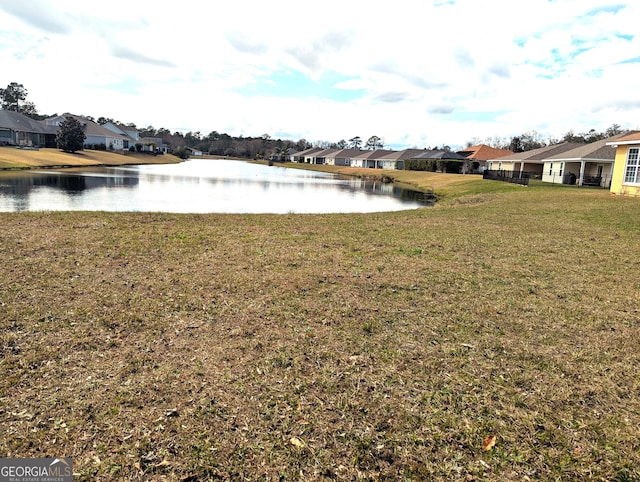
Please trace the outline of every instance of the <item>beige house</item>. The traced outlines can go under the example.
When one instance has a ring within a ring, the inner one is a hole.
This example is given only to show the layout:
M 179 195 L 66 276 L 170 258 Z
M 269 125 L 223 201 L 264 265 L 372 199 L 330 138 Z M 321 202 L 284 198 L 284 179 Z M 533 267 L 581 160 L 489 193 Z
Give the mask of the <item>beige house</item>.
M 544 160 L 542 177 L 542 181 L 559 184 L 573 184 L 581 186 L 589 186 L 610 187 L 615 157 L 615 148 L 608 143 L 624 135 L 618 135 L 613 137 L 581 145 L 576 148 L 553 155 Z
M 583 146 L 584 144 L 563 142 L 565 143 L 556 144 L 532 150 L 511 154 L 493 159 L 487 161 L 487 170 L 496 171 L 509 171 L 523 173 L 527 172 L 530 177 L 541 177 L 545 160 L 555 155 Z
M 395 151 L 389 150 L 369 150 L 365 151 L 361 151 L 361 154 L 354 156 L 351 160 L 351 167 L 372 168 L 382 168 L 383 162 L 381 159 L 382 157 L 392 153 Z
M 351 166 L 351 158 L 358 155 L 364 151 L 357 149 L 342 149 L 330 154 L 325 157 L 325 163 L 329 165 L 340 166 Z
M 407 159 L 413 158 L 423 152 L 425 150 L 417 149 L 407 149 L 400 151 L 392 151 L 387 154 L 382 155 L 375 159 L 377 166 L 383 169 L 404 169 L 404 161 Z

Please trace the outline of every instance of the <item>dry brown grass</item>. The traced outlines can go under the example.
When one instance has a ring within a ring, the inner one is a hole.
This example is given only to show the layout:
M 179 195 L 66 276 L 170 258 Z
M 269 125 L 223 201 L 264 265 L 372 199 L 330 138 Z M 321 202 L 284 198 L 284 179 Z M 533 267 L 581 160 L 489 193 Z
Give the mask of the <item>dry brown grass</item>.
M 357 215 L 200 215 L 57 213 L 0 214 L 0 351 L 0 455 L 5 456 L 71 456 L 80 480 L 638 480 L 640 463 L 640 382 L 637 375 L 640 333 L 638 278 L 639 202 L 598 191 L 531 189 L 491 195 L 488 202 L 459 202 L 411 212 Z M 483 438 L 495 434 L 498 443 L 489 451 L 482 451 Z
M 58 149 L 46 148 L 35 150 L 18 149 L 14 147 L 0 147 L 0 169 L 47 167 L 57 167 L 61 166 L 76 167 L 103 165 L 141 164 L 181 162 L 178 158 L 172 155 L 154 156 L 137 153 L 117 153 L 102 151 L 85 150 L 74 153 L 66 153 Z

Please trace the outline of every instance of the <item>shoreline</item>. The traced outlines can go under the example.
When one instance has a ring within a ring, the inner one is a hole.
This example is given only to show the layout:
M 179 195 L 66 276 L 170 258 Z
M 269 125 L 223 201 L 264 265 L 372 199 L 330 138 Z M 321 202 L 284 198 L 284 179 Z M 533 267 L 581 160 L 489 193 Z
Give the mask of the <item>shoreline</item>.
M 511 184 L 483 180 L 481 176 L 439 173 L 420 171 L 390 170 L 307 164 L 287 162 L 274 164 L 279 167 L 319 171 L 359 178 L 376 180 L 391 183 L 398 187 L 434 195 L 438 204 L 445 199 L 451 200 L 470 195 L 515 191 L 520 188 Z M 72 154 L 52 148 L 44 148 L 37 150 L 24 150 L 8 147 L 0 147 L 0 172 L 24 172 L 34 169 L 67 169 L 89 167 L 112 167 L 130 165 L 159 164 L 176 164 L 185 161 L 171 154 L 156 156 L 138 153 L 129 153 L 125 154 L 106 151 L 97 151 L 87 150 Z M 224 158 L 267 165 L 269 161 L 232 158 Z M 201 156 L 189 159 L 208 159 L 214 161 L 219 157 Z

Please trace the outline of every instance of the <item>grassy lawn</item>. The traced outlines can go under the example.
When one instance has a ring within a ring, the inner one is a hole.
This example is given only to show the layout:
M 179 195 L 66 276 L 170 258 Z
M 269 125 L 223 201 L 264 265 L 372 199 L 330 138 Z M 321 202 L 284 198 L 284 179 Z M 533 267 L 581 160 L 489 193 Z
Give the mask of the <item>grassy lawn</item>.
M 182 215 L 143 213 L 0 213 L 0 454 L 19 457 L 72 456 L 78 480 L 461 480 L 581 480 L 640 481 L 640 293 L 638 289 L 640 226 L 640 200 L 618 197 L 602 190 L 523 188 L 465 176 L 431 177 L 418 181 L 445 191 L 445 200 L 434 208 L 381 214 L 317 215 Z M 495 435 L 495 446 L 483 451 L 483 441 Z

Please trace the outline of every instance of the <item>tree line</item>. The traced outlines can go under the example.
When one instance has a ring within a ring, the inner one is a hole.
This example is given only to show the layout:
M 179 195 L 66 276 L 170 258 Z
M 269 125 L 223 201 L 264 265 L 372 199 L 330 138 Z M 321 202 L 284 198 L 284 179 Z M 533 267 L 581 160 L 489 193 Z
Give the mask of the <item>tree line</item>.
M 544 138 L 541 134 L 534 130 L 528 131 L 522 134 L 514 136 L 510 138 L 492 137 L 483 139 L 473 138 L 466 142 L 466 147 L 483 144 L 500 149 L 507 149 L 513 152 L 522 152 L 565 142 L 582 143 L 589 143 L 608 138 L 626 132 L 619 124 L 613 124 L 603 131 L 597 131 L 591 128 L 588 132 L 576 133 L 572 130 L 567 131 L 562 137 L 556 138 L 551 136 Z
M 247 158 L 265 158 L 271 155 L 284 156 L 289 149 L 300 151 L 313 147 L 326 148 L 375 150 L 384 148 L 384 142 L 379 136 L 373 135 L 365 141 L 359 136 L 354 136 L 348 140 L 342 139 L 336 142 L 324 141 L 310 142 L 303 138 L 298 140 L 274 139 L 268 134 L 257 137 L 232 136 L 228 134 L 212 131 L 208 134 L 190 131 L 186 133 L 176 131 L 172 133 L 169 129 L 150 126 L 140 128 L 132 123 L 123 123 L 107 117 L 83 116 L 102 125 L 109 122 L 135 128 L 139 131 L 140 137 L 152 137 L 159 138 L 175 152 L 188 154 L 187 150 L 198 150 L 211 155 Z M 517 153 L 564 142 L 589 143 L 626 132 L 619 124 L 614 124 L 602 132 L 592 129 L 587 132 L 577 133 L 571 129 L 559 138 L 549 137 L 545 138 L 534 129 L 508 138 L 495 136 L 483 139 L 473 138 L 466 142 L 466 147 L 482 144 L 501 149 L 507 149 Z M 21 84 L 12 81 L 6 88 L 0 88 L 0 104 L 2 109 L 19 112 L 37 120 L 42 120 L 56 115 L 41 115 L 33 102 L 27 101 L 28 90 Z M 450 150 L 450 146 L 428 148 Z

